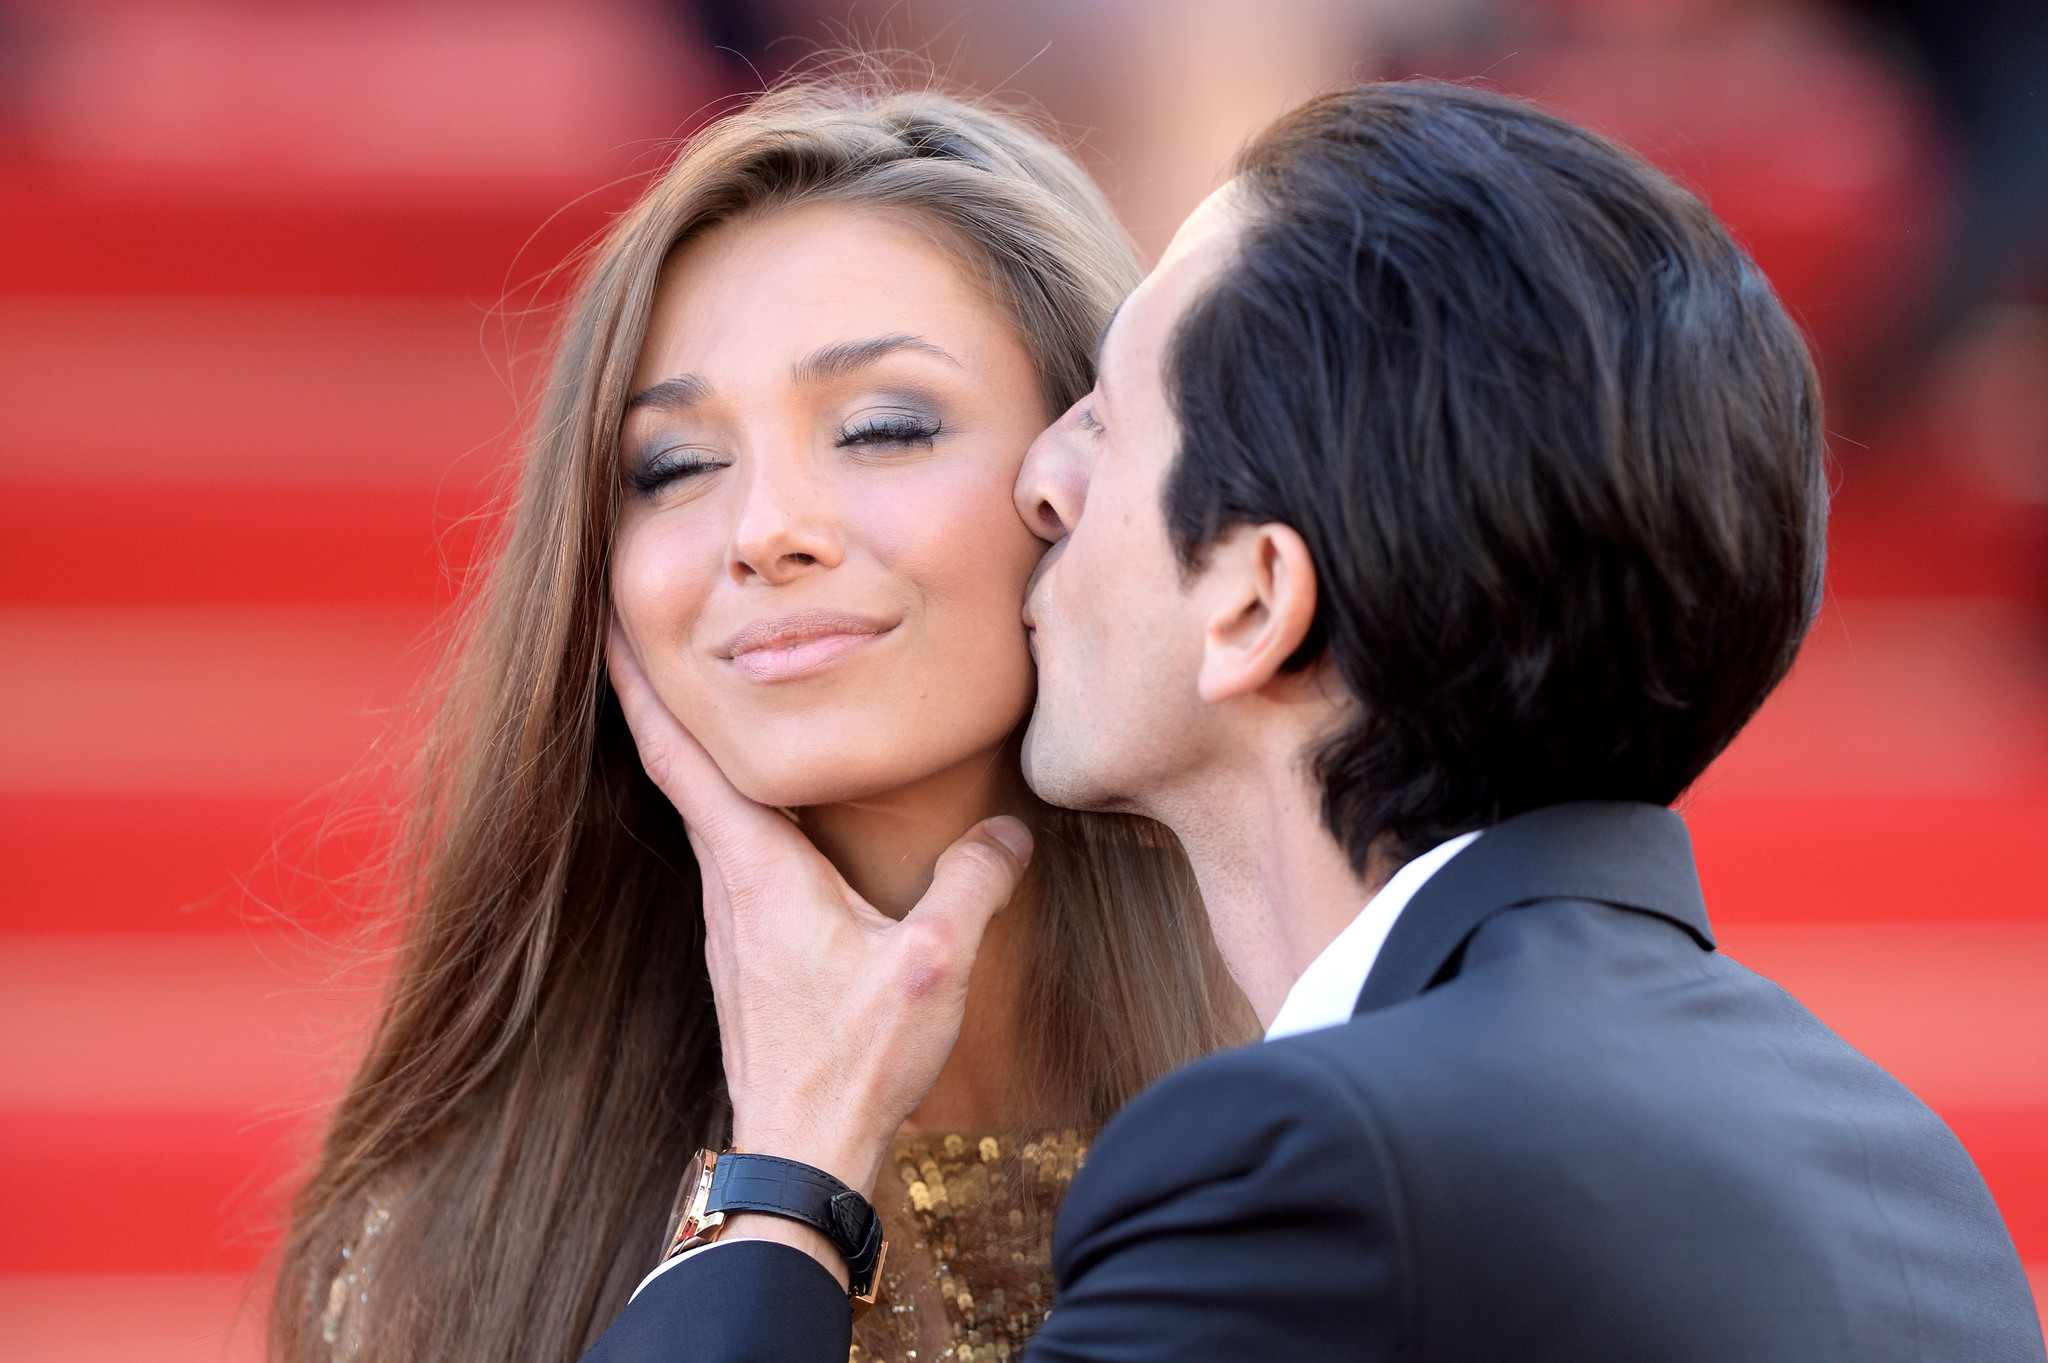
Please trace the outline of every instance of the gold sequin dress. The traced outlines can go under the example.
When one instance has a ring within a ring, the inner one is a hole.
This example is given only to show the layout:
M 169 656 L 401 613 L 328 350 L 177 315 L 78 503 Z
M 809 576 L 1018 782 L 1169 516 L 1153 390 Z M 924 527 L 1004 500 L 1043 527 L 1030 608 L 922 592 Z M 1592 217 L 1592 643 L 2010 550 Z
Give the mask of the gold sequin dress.
M 1043 1321 L 1052 1304 L 1051 1241 L 1058 1207 L 1076 1170 L 1085 1162 L 1086 1147 L 1074 1129 L 1033 1135 L 899 1137 L 892 1176 L 886 1169 L 875 1199 L 890 1246 L 875 1307 L 853 1328 L 852 1363 L 1008 1363 Z M 398 1198 L 382 1189 L 368 1197 L 358 1237 L 341 1250 L 341 1268 L 328 1283 L 319 1324 L 333 1363 L 355 1363 L 360 1358 L 362 1314 L 375 1278 L 378 1242 L 393 1218 Z
M 1029 1136 L 905 1136 L 897 1139 L 895 1165 L 900 1201 L 890 1202 L 888 1172 L 875 1197 L 890 1245 L 875 1306 L 853 1329 L 852 1363 L 1006 1363 L 1016 1357 L 1052 1307 L 1051 1243 L 1058 1207 L 1074 1173 L 1085 1161 L 1086 1147 L 1072 1129 Z

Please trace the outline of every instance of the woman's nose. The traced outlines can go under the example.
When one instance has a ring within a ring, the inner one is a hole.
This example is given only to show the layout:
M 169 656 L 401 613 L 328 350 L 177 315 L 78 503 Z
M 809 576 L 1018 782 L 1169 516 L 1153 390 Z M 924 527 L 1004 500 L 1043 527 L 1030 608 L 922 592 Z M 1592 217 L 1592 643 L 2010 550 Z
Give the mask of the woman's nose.
M 827 492 L 798 460 L 773 458 L 754 461 L 730 541 L 727 570 L 738 584 L 756 581 L 775 586 L 809 571 L 836 567 L 844 558 L 844 543 L 837 508 Z

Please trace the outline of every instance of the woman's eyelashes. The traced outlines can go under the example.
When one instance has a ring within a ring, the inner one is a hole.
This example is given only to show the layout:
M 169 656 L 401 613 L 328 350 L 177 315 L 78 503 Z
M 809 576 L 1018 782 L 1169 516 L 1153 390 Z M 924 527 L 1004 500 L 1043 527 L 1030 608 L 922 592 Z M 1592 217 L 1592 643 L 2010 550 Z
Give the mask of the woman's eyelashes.
M 888 448 L 931 448 L 943 429 L 938 418 L 925 414 L 900 411 L 874 414 L 858 418 L 841 429 L 835 440 L 836 447 L 843 449 L 863 447 Z
M 937 416 L 913 411 L 893 410 L 864 414 L 846 423 L 832 435 L 834 449 L 885 453 L 909 449 L 931 449 L 945 428 Z M 629 460 L 625 475 L 630 486 L 640 495 L 652 495 L 732 465 L 732 457 L 703 447 L 672 446 Z
M 721 459 L 707 451 L 686 447 L 659 450 L 648 456 L 632 461 L 626 475 L 634 490 L 642 495 L 651 495 L 671 485 L 726 466 L 730 461 Z

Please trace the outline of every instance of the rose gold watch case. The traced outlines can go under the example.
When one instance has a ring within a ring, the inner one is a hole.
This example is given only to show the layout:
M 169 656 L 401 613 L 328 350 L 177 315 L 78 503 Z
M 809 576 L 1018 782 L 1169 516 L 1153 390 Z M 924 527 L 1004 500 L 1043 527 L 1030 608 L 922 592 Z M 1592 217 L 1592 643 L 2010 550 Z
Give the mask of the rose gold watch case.
M 719 1157 L 718 1152 L 701 1148 L 686 1168 L 671 1212 L 662 1263 L 685 1250 L 715 1241 L 723 1228 L 725 1217 L 723 1212 L 709 1213 L 704 1212 L 713 1171 Z

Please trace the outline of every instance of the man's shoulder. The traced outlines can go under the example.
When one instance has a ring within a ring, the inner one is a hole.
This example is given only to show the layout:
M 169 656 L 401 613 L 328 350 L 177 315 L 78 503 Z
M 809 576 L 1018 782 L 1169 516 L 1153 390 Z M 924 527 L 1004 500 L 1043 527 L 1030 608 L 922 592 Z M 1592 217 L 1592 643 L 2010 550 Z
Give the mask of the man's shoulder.
M 1176 1317 L 1131 1303 L 1177 1302 L 1200 1318 L 1203 1342 L 1153 1356 L 1260 1357 L 1249 1341 L 1286 1337 L 1306 1357 L 1367 1319 L 1383 1339 L 1428 1338 L 1435 1356 L 1553 1358 L 1608 1352 L 1676 1358 L 1877 1358 L 1898 1356 L 2039 1359 L 2039 1336 L 2009 1237 L 1964 1151 L 1927 1108 L 1775 987 L 1660 918 L 1588 900 L 1553 900 L 1502 914 L 1473 934 L 1454 977 L 1413 998 L 1326 1029 L 1207 1057 L 1159 1081 L 1106 1127 L 1069 1195 L 1056 1248 L 1067 1339 L 1128 1315 L 1156 1333 Z
M 1071 1259 L 1101 1229 L 1115 1225 L 1124 1235 L 1210 1222 L 1220 1225 L 1257 1207 L 1281 1205 L 1316 1207 L 1326 1216 L 1375 1222 L 1384 1218 L 1384 1147 L 1365 1095 L 1342 1071 L 1312 1050 L 1283 1043 L 1254 1043 L 1203 1058 L 1169 1074 L 1137 1097 L 1104 1128 L 1068 1196 L 1060 1221 L 1060 1256 Z
M 1387 1206 L 1399 1206 L 1418 1321 L 1482 1354 L 1528 1352 L 1498 1346 L 1530 1302 L 1570 1303 L 1576 1330 L 1661 1341 L 1674 1312 L 1713 1356 L 1886 1357 L 1880 1339 L 1918 1339 L 1928 1356 L 2037 1357 L 2016 1258 L 1982 1181 L 1952 1134 L 1926 1106 L 1781 989 L 1657 917 L 1591 901 L 1557 900 L 1498 915 L 1472 937 L 1455 977 L 1409 1001 L 1266 1047 L 1268 1068 L 1321 1076 L 1321 1089 L 1368 1116 Z
M 1344 1024 L 1217 1053 L 1176 1070 L 1147 1089 L 1106 1127 L 1070 1197 L 1066 1220 L 1078 1226 L 1163 1202 L 1183 1189 L 1225 1188 L 1240 1198 L 1337 1181 L 1342 1198 L 1390 1205 L 1415 1152 L 1481 1141 L 1488 1159 L 1515 1162 L 1518 1142 L 1499 1140 L 1501 1121 L 1560 1102 L 1580 1107 L 1605 1086 L 1639 1098 L 1647 1072 L 1662 1070 L 1655 1053 L 1676 1049 L 1675 1038 L 1657 1035 L 1663 1020 L 1635 1015 L 1615 999 L 1588 1000 L 1580 984 L 1487 958 L 1493 944 L 1479 944 L 1468 971 L 1402 1004 L 1358 1015 Z M 1648 925 L 1649 938 L 1684 972 L 1703 954 L 1675 927 Z M 1623 1065 L 1601 1063 L 1600 1034 L 1627 1030 L 1634 1059 Z M 1514 928 L 1536 927 L 1543 914 L 1522 917 Z M 1709 986 L 1720 992 L 1742 985 L 1722 978 Z M 1587 904 L 1599 916 L 1617 911 Z
M 1639 1189 L 1668 1181 L 1674 1198 L 1695 1189 L 1702 1170 L 1722 1166 L 1762 1187 L 1779 1183 L 1794 1202 L 1811 1186 L 1799 1166 L 1846 1151 L 1884 1149 L 1904 1171 L 1953 1166 L 1961 1150 L 1926 1106 L 1777 985 L 1698 943 L 1679 926 L 1650 914 L 1590 901 L 1559 899 L 1496 915 L 1473 934 L 1454 977 L 1410 1000 L 1354 1018 L 1348 1024 L 1269 1044 L 1270 1063 L 1321 1075 L 1359 1111 L 1369 1112 L 1389 1165 L 1418 1199 L 1434 1177 L 1446 1195 L 1495 1195 L 1595 1157 L 1602 1178 L 1627 1170 Z

